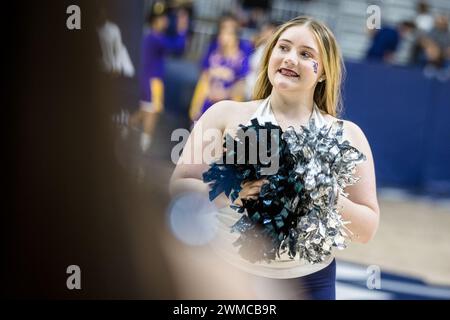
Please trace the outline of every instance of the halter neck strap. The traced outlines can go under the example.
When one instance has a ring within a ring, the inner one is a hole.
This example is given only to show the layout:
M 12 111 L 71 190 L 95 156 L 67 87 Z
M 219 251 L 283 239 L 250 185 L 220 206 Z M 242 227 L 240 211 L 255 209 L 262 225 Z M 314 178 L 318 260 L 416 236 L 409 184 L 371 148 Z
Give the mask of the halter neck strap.
M 267 122 L 270 122 L 276 125 L 279 125 L 274 115 L 270 102 L 270 96 L 261 102 L 257 109 L 251 118 L 252 119 L 256 118 L 260 124 Z M 321 113 L 321 112 L 315 102 L 313 106 L 313 111 L 311 114 L 307 124 L 305 125 L 309 126 L 310 119 L 314 119 L 314 124 L 315 122 L 316 127 L 322 127 L 327 124 L 327 122 Z

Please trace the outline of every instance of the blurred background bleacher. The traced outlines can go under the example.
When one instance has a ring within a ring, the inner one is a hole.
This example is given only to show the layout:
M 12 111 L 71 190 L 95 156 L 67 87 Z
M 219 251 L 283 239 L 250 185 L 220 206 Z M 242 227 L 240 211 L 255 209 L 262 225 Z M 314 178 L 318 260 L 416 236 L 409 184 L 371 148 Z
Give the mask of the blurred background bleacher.
M 368 6 L 373 5 L 379 6 L 383 23 L 396 24 L 404 20 L 415 19 L 417 1 L 403 0 L 376 0 L 372 1 L 364 0 L 313 0 L 309 1 L 293 0 L 272 0 L 270 18 L 276 21 L 285 21 L 302 14 L 313 16 L 327 23 L 335 34 L 340 44 L 343 54 L 346 59 L 358 60 L 363 59 L 370 40 L 366 31 L 367 10 Z M 187 56 L 193 60 L 198 59 L 205 50 L 216 28 L 217 20 L 223 13 L 236 11 L 238 0 L 193 0 L 192 4 L 194 12 L 193 33 Z M 450 12 L 450 1 L 444 0 L 429 0 L 430 12 L 433 14 Z M 254 31 L 244 29 L 243 36 L 249 38 Z M 147 0 L 146 4 L 147 8 L 156 0 Z

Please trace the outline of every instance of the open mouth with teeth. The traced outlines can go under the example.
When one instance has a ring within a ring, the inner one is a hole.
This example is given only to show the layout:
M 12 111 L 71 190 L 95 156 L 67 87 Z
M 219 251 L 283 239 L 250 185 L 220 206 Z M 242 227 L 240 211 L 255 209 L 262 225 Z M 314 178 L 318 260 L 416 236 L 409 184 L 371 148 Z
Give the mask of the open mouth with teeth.
M 283 75 L 288 77 L 292 77 L 297 78 L 299 77 L 299 73 L 298 75 L 295 71 L 288 69 L 284 68 L 280 68 L 279 70 L 278 68 L 278 72 Z

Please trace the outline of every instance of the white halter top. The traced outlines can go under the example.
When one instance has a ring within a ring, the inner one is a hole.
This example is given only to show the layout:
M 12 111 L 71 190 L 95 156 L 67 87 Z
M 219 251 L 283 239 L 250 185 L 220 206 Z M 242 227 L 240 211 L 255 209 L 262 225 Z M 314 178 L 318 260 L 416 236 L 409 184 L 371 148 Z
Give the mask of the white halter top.
M 241 257 L 238 251 L 240 249 L 232 244 L 239 238 L 239 232 L 231 232 L 231 227 L 241 218 L 242 214 L 235 211 L 229 207 L 221 208 L 217 213 L 218 225 L 218 229 L 216 237 L 212 242 L 212 246 L 218 255 L 231 264 L 249 273 L 259 276 L 270 278 L 285 279 L 301 277 L 318 271 L 326 267 L 332 262 L 334 257 L 331 255 L 326 261 L 316 264 L 311 264 L 298 258 L 291 259 L 286 252 L 281 257 L 274 260 L 269 263 L 264 261 L 253 263 Z M 270 105 L 270 97 L 262 102 L 249 120 L 256 118 L 260 124 L 269 122 L 278 125 Z M 311 118 L 313 118 L 316 126 L 321 127 L 328 124 L 315 103 L 314 103 L 314 109 Z
M 266 122 L 270 122 L 276 125 L 278 125 L 272 110 L 270 103 L 270 96 L 260 104 L 255 112 L 250 119 L 257 118 L 259 123 L 262 124 Z M 313 111 L 311 115 L 311 119 L 314 119 L 314 124 L 315 122 L 316 127 L 321 127 L 328 124 L 317 105 L 314 102 Z M 300 128 L 295 128 L 297 131 Z

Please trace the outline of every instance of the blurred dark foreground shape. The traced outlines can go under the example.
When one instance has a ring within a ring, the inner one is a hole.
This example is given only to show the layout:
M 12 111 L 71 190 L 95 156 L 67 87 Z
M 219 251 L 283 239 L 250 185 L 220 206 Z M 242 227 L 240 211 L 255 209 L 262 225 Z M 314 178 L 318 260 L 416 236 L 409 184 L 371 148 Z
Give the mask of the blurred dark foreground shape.
M 114 152 L 115 132 L 111 118 L 116 107 L 117 95 L 104 80 L 98 65 L 98 40 L 95 27 L 95 14 L 98 10 L 98 1 L 54 1 L 50 3 L 34 2 L 14 6 L 10 14 L 17 19 L 10 23 L 10 41 L 8 75 L 10 100 L 6 111 L 11 113 L 7 127 L 8 134 L 6 156 L 7 164 L 3 169 L 8 173 L 2 223 L 3 230 L 2 285 L 3 296 L 10 298 L 68 299 L 119 298 L 173 298 L 172 285 L 157 237 L 162 215 L 167 199 L 157 186 L 142 187 L 134 183 L 130 176 L 119 164 Z M 74 3 L 82 9 L 81 30 L 67 30 L 66 25 L 66 8 Z M 68 265 L 78 265 L 81 269 L 81 290 L 69 290 L 66 286 Z M 127 2 L 126 10 L 142 10 L 144 1 Z M 144 241 L 135 243 L 143 221 L 147 222 Z M 144 269 L 138 258 L 144 255 L 150 260 Z

